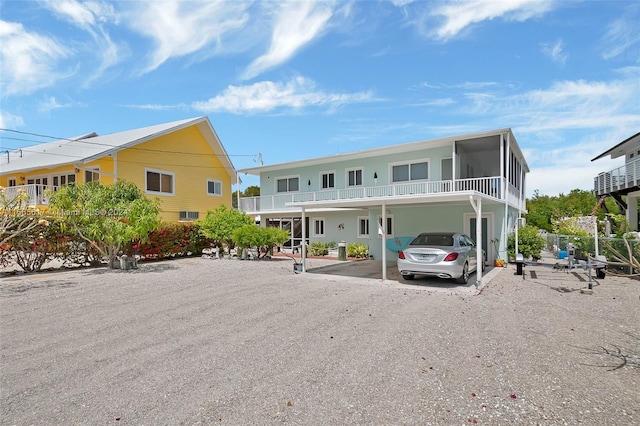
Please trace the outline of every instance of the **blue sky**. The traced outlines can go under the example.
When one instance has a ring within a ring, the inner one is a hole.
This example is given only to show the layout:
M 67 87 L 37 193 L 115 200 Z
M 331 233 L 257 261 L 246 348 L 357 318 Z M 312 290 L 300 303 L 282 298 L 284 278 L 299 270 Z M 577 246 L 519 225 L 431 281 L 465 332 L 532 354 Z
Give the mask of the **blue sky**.
M 209 117 L 236 168 L 253 167 L 261 154 L 264 165 L 440 137 L 511 127 L 531 167 L 526 195 L 567 193 L 573 188 L 592 190 L 595 175 L 622 164 L 609 159 L 589 160 L 640 130 L 640 2 L 624 1 L 518 0 L 430 1 L 294 1 L 290 2 L 194 1 L 121 2 L 64 0 L 30 1 L 0 1 L 0 128 L 67 138 L 91 132 L 105 134 L 202 115 Z M 48 139 L 0 131 L 0 151 L 26 147 Z M 258 181 L 247 175 L 241 189 Z

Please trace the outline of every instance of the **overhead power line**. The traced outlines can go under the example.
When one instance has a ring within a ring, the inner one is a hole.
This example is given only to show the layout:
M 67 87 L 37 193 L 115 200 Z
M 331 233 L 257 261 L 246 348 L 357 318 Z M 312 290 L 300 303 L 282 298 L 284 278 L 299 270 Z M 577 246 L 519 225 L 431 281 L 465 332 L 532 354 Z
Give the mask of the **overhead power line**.
M 0 128 L 0 131 L 10 132 L 20 134 L 72 142 L 79 143 L 84 143 L 88 145 L 92 145 L 103 146 L 113 148 L 122 148 L 121 146 L 91 141 L 91 138 L 85 139 L 72 139 L 29 132 L 20 131 L 12 129 Z M 148 152 L 155 152 L 159 153 L 183 155 L 204 156 L 219 156 L 215 154 L 195 153 L 191 153 L 180 151 L 172 151 L 135 147 L 127 147 L 126 149 Z M 256 157 L 256 154 L 225 154 L 226 158 L 233 157 Z M 32 146 L 38 145 L 44 143 L 38 141 L 6 137 L 0 137 L 1 138 L 15 140 L 21 140 L 35 142 Z M 26 150 L 26 152 L 38 152 L 46 154 L 50 154 L 52 153 L 30 150 Z M 10 150 L 17 150 L 21 149 L 25 150 L 25 148 L 13 148 Z M 9 149 L 1 148 L 5 151 Z M 57 154 L 61 156 L 65 154 Z

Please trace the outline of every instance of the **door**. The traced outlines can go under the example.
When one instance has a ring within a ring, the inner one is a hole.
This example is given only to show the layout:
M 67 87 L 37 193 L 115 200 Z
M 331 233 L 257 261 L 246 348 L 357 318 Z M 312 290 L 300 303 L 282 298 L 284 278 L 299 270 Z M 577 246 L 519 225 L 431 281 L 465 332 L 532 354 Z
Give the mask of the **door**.
M 489 250 L 491 247 L 489 243 L 489 218 L 484 216 L 481 219 L 481 226 L 482 240 L 481 244 L 482 248 L 486 254 L 487 259 L 494 256 Z M 476 229 L 477 224 L 476 217 L 469 217 L 468 227 L 469 229 L 468 234 L 470 238 L 474 241 L 476 240 Z

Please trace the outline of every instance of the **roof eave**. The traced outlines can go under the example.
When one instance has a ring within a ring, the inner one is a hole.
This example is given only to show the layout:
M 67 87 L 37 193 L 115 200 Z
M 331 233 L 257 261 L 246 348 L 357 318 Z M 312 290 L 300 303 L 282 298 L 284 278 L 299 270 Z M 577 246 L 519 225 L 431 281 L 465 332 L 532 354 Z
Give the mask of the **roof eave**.
M 613 154 L 611 153 L 622 146 L 635 138 L 640 136 L 640 132 L 639 132 L 617 144 L 608 150 L 597 156 L 590 161 L 594 161 L 605 157 L 608 155 L 612 155 Z

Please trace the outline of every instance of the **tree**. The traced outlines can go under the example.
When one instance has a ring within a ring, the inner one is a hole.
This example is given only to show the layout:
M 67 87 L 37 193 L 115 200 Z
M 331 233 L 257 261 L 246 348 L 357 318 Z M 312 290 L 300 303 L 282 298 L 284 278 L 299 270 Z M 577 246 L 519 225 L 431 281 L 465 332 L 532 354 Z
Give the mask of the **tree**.
M 246 188 L 242 195 L 244 197 L 249 197 L 260 196 L 260 187 L 258 186 L 253 185 Z
M 553 222 L 562 219 L 569 217 L 586 216 L 591 215 L 598 201 L 591 190 L 587 190 L 573 189 L 568 195 L 560 194 L 557 196 L 540 195 L 536 189 L 532 198 L 527 200 L 527 208 L 529 212 L 526 216 L 527 223 L 553 233 Z M 613 199 L 607 198 L 605 201 L 605 206 L 609 212 L 614 212 L 619 210 Z M 603 220 L 605 215 L 603 209 L 599 209 L 596 213 L 598 220 Z
M 266 255 L 272 247 L 282 244 L 290 238 L 289 231 L 273 227 L 264 227 L 262 228 L 254 224 L 249 225 L 245 225 L 233 231 L 233 238 L 236 244 L 240 247 L 257 247 L 259 252 L 259 258 L 266 256 Z
M 254 224 L 254 220 L 249 216 L 242 212 L 234 210 L 223 205 L 213 211 L 208 211 L 206 216 L 200 223 L 201 232 L 208 238 L 223 244 L 230 250 L 234 247 L 233 231 L 246 225 Z
M 232 195 L 232 208 L 238 208 L 237 201 L 238 203 L 238 195 L 240 198 L 247 197 L 254 197 L 260 195 L 260 186 L 250 186 L 245 189 L 245 191 L 241 191 L 237 190 Z
M 97 249 L 101 255 L 108 258 L 108 267 L 113 268 L 117 257 L 126 243 L 134 239 L 147 240 L 148 233 L 160 225 L 159 202 L 148 198 L 136 185 L 130 182 L 119 181 L 110 186 L 103 185 L 98 182 L 92 182 L 82 185 L 69 185 L 61 187 L 57 192 L 52 195 L 50 203 L 55 212 L 64 218 L 66 223 L 86 242 Z
M 38 226 L 47 225 L 47 221 L 43 218 L 38 210 L 28 206 L 29 197 L 24 189 L 19 190 L 16 196 L 12 197 L 7 195 L 5 188 L 0 187 L 0 247 L 2 247 L 12 239 L 22 234 L 27 233 Z

